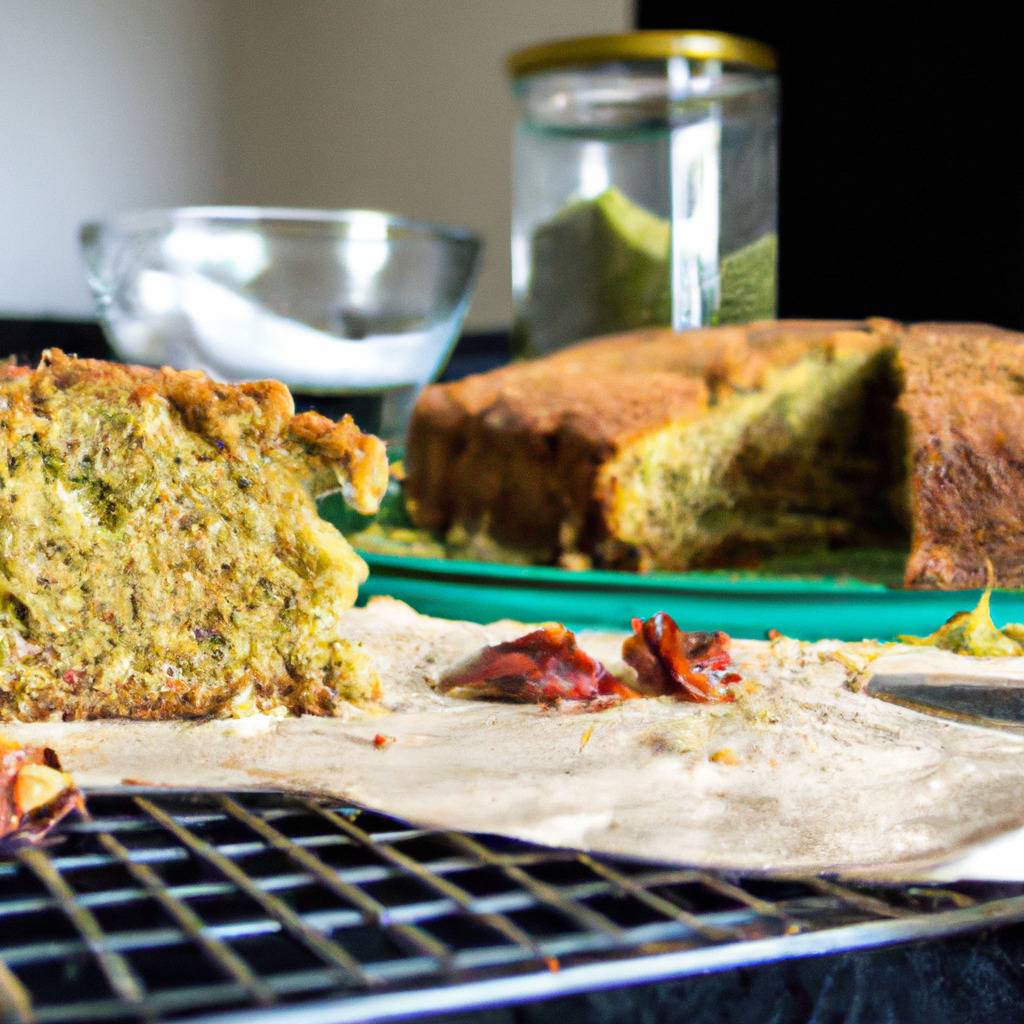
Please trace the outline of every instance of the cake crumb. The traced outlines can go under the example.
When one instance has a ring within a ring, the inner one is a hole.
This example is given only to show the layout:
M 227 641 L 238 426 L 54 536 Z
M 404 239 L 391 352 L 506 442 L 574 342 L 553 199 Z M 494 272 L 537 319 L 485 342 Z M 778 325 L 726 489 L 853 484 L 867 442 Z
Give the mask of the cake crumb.
M 578 752 L 581 753 L 587 745 L 592 737 L 594 729 L 594 727 L 591 723 L 584 731 L 581 737 Z

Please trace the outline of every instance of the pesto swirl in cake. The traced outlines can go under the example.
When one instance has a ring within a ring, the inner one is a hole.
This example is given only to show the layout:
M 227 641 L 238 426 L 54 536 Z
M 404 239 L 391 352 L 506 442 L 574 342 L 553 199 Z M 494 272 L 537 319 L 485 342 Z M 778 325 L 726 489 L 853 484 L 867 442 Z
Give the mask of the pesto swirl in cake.
M 451 551 L 477 558 L 647 570 L 754 564 L 771 553 L 902 536 L 895 502 L 889 500 L 904 470 L 887 452 L 896 428 L 891 371 L 896 326 L 885 321 L 862 323 L 785 321 L 679 332 L 656 328 L 591 340 L 542 358 L 424 390 L 413 414 L 406 460 L 408 509 L 415 525 L 444 535 Z

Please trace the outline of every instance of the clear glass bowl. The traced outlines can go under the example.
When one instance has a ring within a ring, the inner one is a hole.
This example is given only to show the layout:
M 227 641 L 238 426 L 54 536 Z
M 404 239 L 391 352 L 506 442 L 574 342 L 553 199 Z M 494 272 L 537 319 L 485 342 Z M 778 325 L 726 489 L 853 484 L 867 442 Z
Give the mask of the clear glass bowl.
M 197 207 L 129 213 L 82 227 L 81 244 L 89 281 L 109 343 L 120 358 L 137 363 L 202 369 L 219 379 L 233 381 L 273 377 L 289 384 L 300 405 L 328 405 L 332 411 L 351 410 L 362 427 L 393 441 L 402 438 L 417 392 L 440 373 L 457 339 L 471 296 L 482 245 L 470 231 L 405 220 L 379 211 L 328 211 L 263 208 Z

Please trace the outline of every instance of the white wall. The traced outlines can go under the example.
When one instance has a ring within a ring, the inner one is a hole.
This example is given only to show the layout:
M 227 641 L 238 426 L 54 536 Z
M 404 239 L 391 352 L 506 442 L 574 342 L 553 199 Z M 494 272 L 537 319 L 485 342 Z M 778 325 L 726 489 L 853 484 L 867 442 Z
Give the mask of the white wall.
M 91 310 L 75 251 L 75 228 L 82 219 L 108 211 L 189 202 L 270 203 L 284 205 L 381 207 L 412 216 L 471 226 L 485 235 L 489 249 L 469 324 L 494 327 L 509 320 L 508 253 L 509 153 L 513 111 L 502 61 L 511 49 L 555 36 L 625 30 L 632 19 L 632 0 L 0 0 L 0 311 L 35 314 L 46 311 L 81 315 Z
M 223 11 L 206 0 L 0 0 L 0 312 L 84 314 L 93 310 L 77 256 L 76 230 L 83 220 L 120 209 L 216 199 L 224 190 Z

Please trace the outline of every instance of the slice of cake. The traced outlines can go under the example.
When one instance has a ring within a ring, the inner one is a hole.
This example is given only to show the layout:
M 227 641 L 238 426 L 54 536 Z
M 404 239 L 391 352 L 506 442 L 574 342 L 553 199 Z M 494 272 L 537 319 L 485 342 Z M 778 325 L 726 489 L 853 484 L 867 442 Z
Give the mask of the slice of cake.
M 150 369 L 72 358 L 52 349 L 36 369 L 0 368 L 0 719 L 229 716 L 255 712 L 335 714 L 348 702 L 374 699 L 377 678 L 359 650 L 338 632 L 339 615 L 353 604 L 367 568 L 337 531 L 318 517 L 313 497 L 338 489 L 358 511 L 373 512 L 387 484 L 384 444 L 360 432 L 348 417 L 337 423 L 311 412 L 296 416 L 289 392 L 273 380 L 233 386 L 215 383 L 201 373 Z
M 649 569 L 748 563 L 779 549 L 886 535 L 899 530 L 886 497 L 899 473 L 885 453 L 893 427 L 891 361 L 897 327 L 883 320 L 867 323 L 785 322 L 682 332 L 642 331 L 581 344 L 542 359 L 425 390 L 414 413 L 407 454 L 409 511 L 417 525 L 446 532 L 453 548 L 474 556 L 541 562 Z

